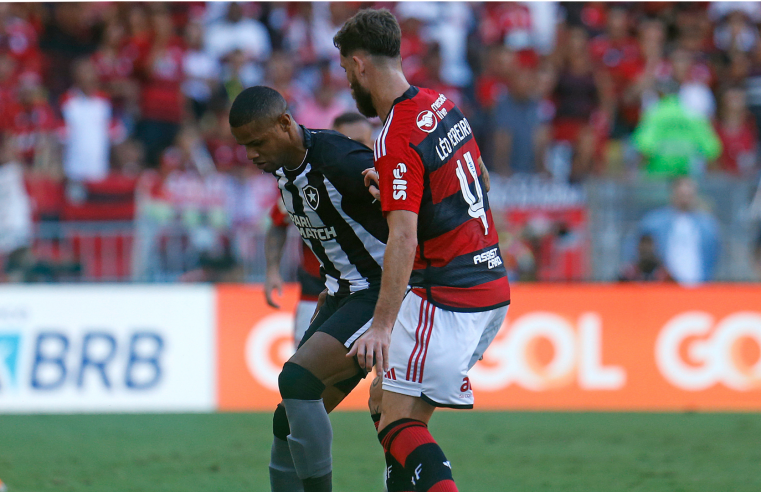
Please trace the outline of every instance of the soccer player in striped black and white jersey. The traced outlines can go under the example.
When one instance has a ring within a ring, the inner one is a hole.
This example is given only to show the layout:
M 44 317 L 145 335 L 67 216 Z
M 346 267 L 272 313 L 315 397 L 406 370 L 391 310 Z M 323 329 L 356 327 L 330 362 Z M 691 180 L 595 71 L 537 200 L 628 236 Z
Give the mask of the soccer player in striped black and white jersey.
M 232 132 L 238 143 L 245 146 L 248 158 L 261 170 L 276 175 L 285 211 L 307 245 L 319 260 L 328 295 L 305 334 L 296 352 L 284 366 L 278 381 L 282 402 L 276 409 L 273 421 L 274 436 L 270 466 L 272 492 L 328 492 L 332 490 L 331 427 L 327 414 L 367 375 L 355 358 L 346 357 L 350 347 L 370 326 L 379 290 L 388 227 L 378 204 L 364 186 L 363 171 L 373 166 L 373 153 L 368 147 L 334 131 L 308 129 L 297 124 L 287 110 L 286 102 L 278 92 L 268 87 L 258 86 L 242 90 L 232 105 L 229 118 Z

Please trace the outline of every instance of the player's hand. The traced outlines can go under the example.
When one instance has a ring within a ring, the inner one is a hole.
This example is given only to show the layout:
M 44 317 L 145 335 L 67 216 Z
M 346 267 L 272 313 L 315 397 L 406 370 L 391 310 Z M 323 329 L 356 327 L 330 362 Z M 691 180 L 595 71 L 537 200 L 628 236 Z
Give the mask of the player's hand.
M 362 174 L 364 177 L 364 183 L 370 193 L 376 200 L 380 201 L 379 180 L 379 176 L 375 168 L 368 168 L 363 171 Z
M 326 300 L 328 293 L 327 294 L 327 289 L 324 289 L 318 296 L 318 298 L 315 310 L 310 320 L 310 326 L 318 314 L 321 308 L 324 304 Z
M 278 296 L 282 297 L 283 293 L 282 292 L 283 282 L 279 271 L 272 270 L 268 270 L 265 276 L 264 288 L 266 301 L 268 305 L 276 309 L 280 309 L 280 305 L 274 301 L 272 294 L 272 290 L 277 290 Z
M 360 337 L 354 344 L 347 357 L 357 357 L 357 361 L 361 368 L 368 372 L 375 365 L 377 375 L 381 376 L 389 369 L 388 352 L 390 343 L 391 331 L 380 328 L 372 325 L 365 334 Z

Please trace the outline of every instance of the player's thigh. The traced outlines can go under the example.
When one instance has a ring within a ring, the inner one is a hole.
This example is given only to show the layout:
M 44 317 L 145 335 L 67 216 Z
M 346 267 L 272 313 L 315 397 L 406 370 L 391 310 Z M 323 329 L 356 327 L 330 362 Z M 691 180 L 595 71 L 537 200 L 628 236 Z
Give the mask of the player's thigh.
M 323 382 L 327 387 L 351 377 L 357 373 L 360 369 L 354 359 L 346 356 L 348 350 L 340 341 L 324 332 L 317 331 L 305 342 L 299 348 L 289 361 L 298 365 L 308 370 Z
M 326 386 L 341 382 L 361 372 L 355 358 L 346 357 L 350 346 L 370 327 L 378 292 L 368 290 L 354 293 L 345 299 L 329 298 L 307 332 L 301 345 L 290 361 L 307 369 L 323 381 Z
M 486 350 L 493 341 L 501 328 L 507 315 L 509 305 L 501 307 L 484 313 L 484 321 L 485 327 L 475 350 L 471 357 L 468 367 L 469 370 L 474 366 L 477 361 L 482 359 Z
M 384 375 L 383 387 L 385 391 L 419 398 L 431 406 L 455 408 L 472 408 L 473 396 L 467 378 L 470 360 L 478 346 L 485 327 L 484 321 L 486 317 L 483 313 L 463 313 L 448 311 L 437 307 L 411 293 L 405 298 L 392 334 L 389 356 L 390 369 Z
M 386 391 L 384 389 L 381 404 L 381 420 L 378 428 L 382 431 L 387 425 L 401 419 L 412 419 L 428 423 L 436 407 L 417 397 Z

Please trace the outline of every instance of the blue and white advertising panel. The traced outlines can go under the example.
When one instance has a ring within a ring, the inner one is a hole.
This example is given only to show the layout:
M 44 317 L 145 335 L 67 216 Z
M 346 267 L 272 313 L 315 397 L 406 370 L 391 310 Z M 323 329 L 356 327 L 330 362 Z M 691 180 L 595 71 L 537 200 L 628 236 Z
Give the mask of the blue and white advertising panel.
M 216 406 L 216 350 L 214 290 L 208 286 L 177 286 L 60 285 L 56 286 L 0 286 L 0 412 L 123 412 L 212 411 Z

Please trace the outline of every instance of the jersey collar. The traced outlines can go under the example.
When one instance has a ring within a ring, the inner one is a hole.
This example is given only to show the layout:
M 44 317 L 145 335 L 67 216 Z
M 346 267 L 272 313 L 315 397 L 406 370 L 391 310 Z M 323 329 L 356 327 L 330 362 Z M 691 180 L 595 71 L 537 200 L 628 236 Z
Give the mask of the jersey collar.
M 311 130 L 302 125 L 299 125 L 302 131 L 303 139 L 303 145 L 308 150 L 303 161 L 296 169 L 289 170 L 283 166 L 279 171 L 282 171 L 283 175 L 287 177 L 295 177 L 301 174 L 308 163 L 309 163 L 310 159 L 311 148 L 313 147 L 313 136 Z
M 410 87 L 400 96 L 394 100 L 391 109 L 388 113 L 390 115 L 395 105 L 405 100 L 411 99 L 415 97 L 419 92 L 419 88 L 410 84 Z M 389 118 L 387 114 L 386 120 Z M 384 123 L 385 125 L 385 120 Z

